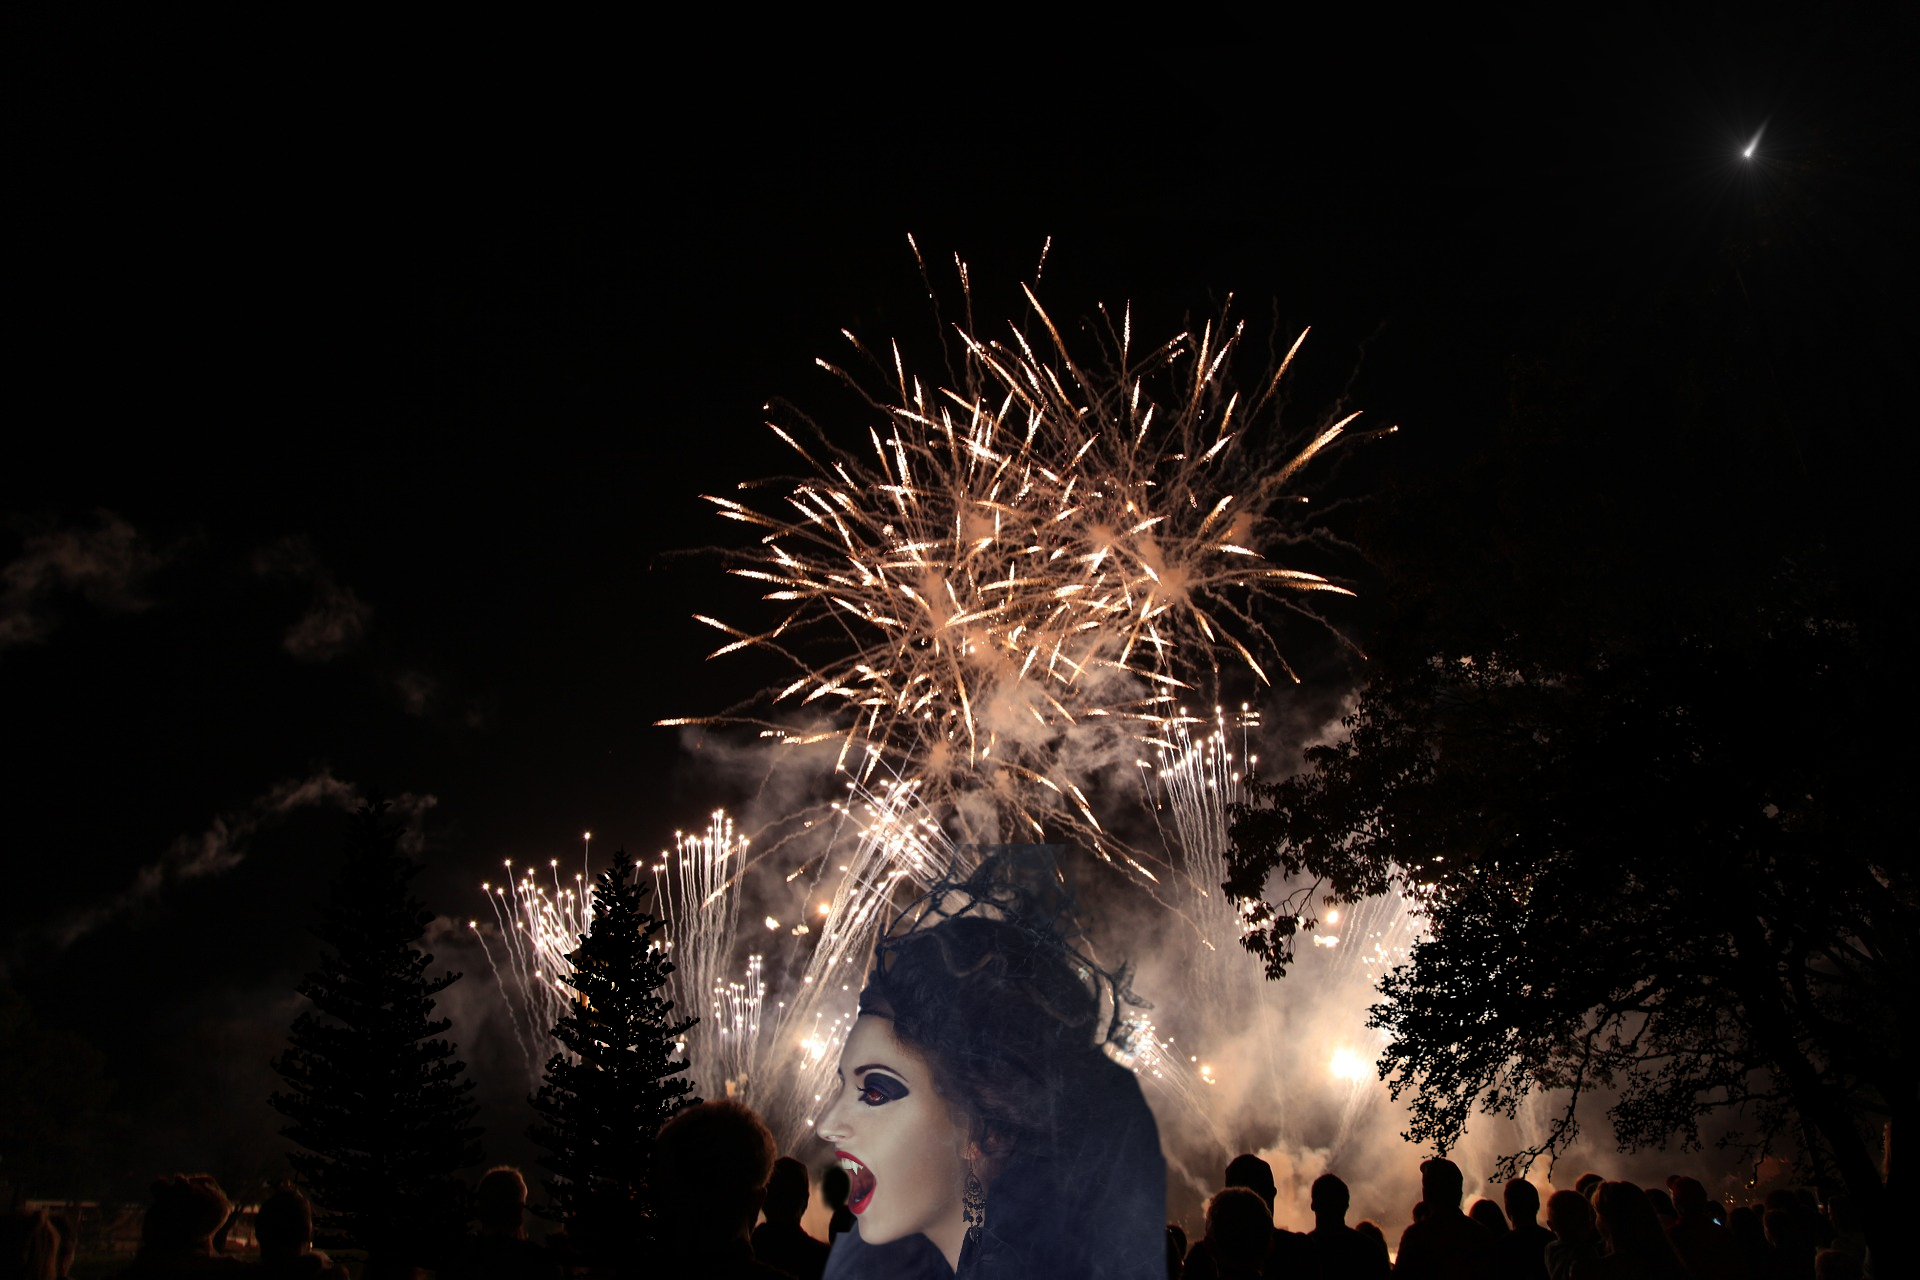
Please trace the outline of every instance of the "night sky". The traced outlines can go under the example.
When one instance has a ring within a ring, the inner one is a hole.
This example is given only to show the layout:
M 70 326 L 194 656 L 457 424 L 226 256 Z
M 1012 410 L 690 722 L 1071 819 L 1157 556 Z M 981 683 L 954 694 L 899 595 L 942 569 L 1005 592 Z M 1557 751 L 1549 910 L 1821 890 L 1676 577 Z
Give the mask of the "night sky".
M 843 432 L 866 426 L 812 358 L 837 352 L 842 325 L 871 340 L 928 333 L 927 297 L 905 239 L 914 234 L 944 286 L 956 251 L 969 262 L 982 315 L 1009 315 L 1049 236 L 1042 295 L 1057 318 L 1132 301 L 1138 331 L 1162 334 L 1234 297 L 1255 330 L 1314 328 L 1294 387 L 1304 426 L 1341 401 L 1403 429 L 1334 479 L 1350 497 L 1444 470 L 1500 413 L 1515 336 L 1565 298 L 1607 295 L 1617 317 L 1689 271 L 1790 177 L 1801 184 L 1806 288 L 1859 271 L 1911 193 L 1911 27 L 1890 18 L 1758 14 L 1742 5 L 1688 19 L 1620 17 L 1581 31 L 1494 19 L 1387 32 L 1385 11 L 1340 26 L 1246 29 L 1211 47 L 1044 45 L 1024 33 L 1018 57 L 908 55 L 803 63 L 658 45 L 629 67 L 597 66 L 594 98 L 552 97 L 506 68 L 386 65 L 365 84 L 340 65 L 235 72 L 202 48 L 159 73 L 134 36 L 61 35 L 21 70 L 8 187 L 9 405 L 0 492 L 0 746 L 7 818 L 0 970 L 44 1026 L 75 1031 L 106 1055 L 121 1177 L 199 1165 L 245 1176 L 273 1161 L 267 1073 L 319 944 L 305 931 L 335 860 L 345 789 L 382 788 L 416 816 L 427 904 L 463 924 L 500 861 L 576 854 L 580 832 L 645 855 L 737 791 L 657 718 L 717 710 L 752 692 L 764 668 L 703 662 L 713 638 L 689 613 L 751 608 L 694 549 L 735 539 L 697 497 L 785 467 L 758 409 L 784 396 Z M 517 1078 L 483 1080 L 491 1154 L 523 1160 Z M 1353 676 L 1334 645 L 1302 634 L 1303 671 L 1324 703 Z M 1341 619 L 1364 636 L 1365 600 Z

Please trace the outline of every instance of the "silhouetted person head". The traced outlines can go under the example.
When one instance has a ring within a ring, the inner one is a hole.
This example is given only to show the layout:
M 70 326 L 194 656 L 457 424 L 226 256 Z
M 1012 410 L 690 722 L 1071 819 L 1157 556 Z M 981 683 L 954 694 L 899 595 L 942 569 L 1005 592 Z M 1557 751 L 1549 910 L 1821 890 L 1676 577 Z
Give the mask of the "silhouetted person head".
M 1379 1225 L 1370 1220 L 1364 1219 L 1354 1225 L 1354 1231 L 1368 1242 L 1368 1246 L 1375 1253 L 1381 1272 L 1384 1273 L 1388 1265 L 1389 1251 L 1384 1232 Z
M 424 1280 L 426 1269 L 391 1256 L 383 1258 L 376 1255 L 368 1258 L 362 1267 L 361 1280 Z
M 1812 1233 L 1808 1230 L 1801 1214 L 1793 1209 L 1779 1209 L 1768 1207 L 1762 1218 L 1766 1242 L 1776 1250 L 1796 1257 L 1811 1253 L 1813 1246 Z
M 263 1200 L 255 1217 L 255 1235 L 263 1262 L 282 1261 L 298 1257 L 310 1247 L 312 1234 L 312 1211 L 307 1197 L 296 1187 L 283 1185 Z
M 827 1168 L 821 1179 L 821 1195 L 831 1214 L 827 1230 L 827 1238 L 830 1244 L 837 1236 L 852 1231 L 857 1220 L 847 1207 L 851 1189 L 851 1179 L 849 1173 L 836 1163 Z
M 1600 1174 L 1589 1172 L 1580 1176 L 1574 1185 L 1574 1189 L 1581 1195 L 1591 1199 L 1594 1193 L 1604 1180 Z
M 1832 1195 L 1828 1205 L 1829 1217 L 1837 1236 L 1850 1239 L 1860 1239 L 1863 1235 L 1863 1225 L 1854 1202 L 1851 1197 L 1843 1193 Z
M 1247 1153 L 1235 1157 L 1226 1167 L 1223 1182 L 1224 1188 L 1243 1188 L 1255 1191 L 1267 1204 L 1270 1218 L 1277 1196 L 1277 1189 L 1270 1164 L 1256 1155 Z
M 1463 1177 L 1458 1166 L 1448 1159 L 1435 1157 L 1421 1163 L 1422 1202 L 1426 1205 L 1430 1217 L 1440 1213 L 1457 1210 L 1463 1194 Z
M 1559 1190 L 1549 1197 L 1546 1208 L 1547 1225 L 1557 1239 L 1568 1245 L 1577 1245 L 1591 1238 L 1595 1232 L 1594 1209 L 1589 1199 L 1577 1190 Z
M 1646 1188 L 1645 1193 L 1663 1227 L 1673 1225 L 1679 1218 L 1672 1200 L 1666 1191 L 1660 1188 Z
M 1347 1184 L 1335 1175 L 1325 1174 L 1315 1180 L 1310 1189 L 1310 1206 L 1315 1217 L 1317 1227 L 1336 1228 L 1345 1226 L 1345 1216 L 1350 1205 L 1350 1193 Z
M 1672 1206 L 1677 1220 L 1689 1223 L 1709 1218 L 1709 1202 L 1703 1184 L 1691 1177 L 1677 1176 L 1669 1180 L 1669 1189 Z
M 474 1196 L 476 1215 L 483 1235 L 516 1239 L 525 1239 L 524 1218 L 529 1189 L 519 1169 L 509 1166 L 499 1166 L 488 1171 L 479 1181 Z
M 758 1116 L 741 1102 L 721 1098 L 686 1109 L 666 1123 L 657 1135 L 654 1151 L 655 1185 L 664 1192 L 665 1206 L 683 1241 L 697 1248 L 749 1237 L 762 1206 L 776 1154 L 773 1138 Z
M 765 1219 L 771 1223 L 798 1224 L 809 1205 L 811 1195 L 808 1171 L 803 1163 L 790 1157 L 780 1157 L 775 1161 L 767 1186 L 764 1208 Z
M 1468 1216 L 1495 1235 L 1504 1235 L 1509 1231 L 1510 1227 L 1501 1208 L 1489 1199 L 1482 1197 L 1476 1199 L 1468 1210 Z
M 1860 1260 L 1851 1254 L 1838 1249 L 1829 1248 L 1819 1251 L 1815 1260 L 1815 1280 L 1861 1280 L 1863 1272 Z
M 1185 1231 L 1179 1224 L 1169 1221 L 1166 1225 L 1166 1260 L 1168 1280 L 1181 1280 L 1188 1243 Z
M 1538 1217 L 1540 1209 L 1539 1191 L 1526 1179 L 1513 1179 L 1504 1184 L 1502 1194 L 1506 1217 L 1515 1229 L 1534 1224 Z
M 1257 1275 L 1266 1258 L 1271 1244 L 1273 1228 L 1271 1207 L 1255 1190 L 1244 1187 L 1229 1187 L 1215 1194 L 1208 1202 L 1205 1213 L 1206 1237 L 1209 1249 L 1223 1277 L 1234 1275 Z
M 232 1205 L 214 1178 L 206 1174 L 188 1175 L 176 1174 L 158 1179 L 151 1185 L 152 1203 L 143 1220 L 140 1254 L 211 1255 L 213 1237 L 228 1220 Z
M 828 1207 L 836 1212 L 845 1210 L 850 1192 L 851 1177 L 844 1168 L 836 1165 L 828 1168 L 822 1176 L 821 1185 L 821 1192 L 823 1200 Z
M 1673 1248 L 1646 1192 L 1634 1184 L 1623 1181 L 1604 1181 L 1594 1196 L 1595 1223 L 1611 1255 L 1633 1259 L 1647 1277 L 1684 1274 L 1679 1257 Z

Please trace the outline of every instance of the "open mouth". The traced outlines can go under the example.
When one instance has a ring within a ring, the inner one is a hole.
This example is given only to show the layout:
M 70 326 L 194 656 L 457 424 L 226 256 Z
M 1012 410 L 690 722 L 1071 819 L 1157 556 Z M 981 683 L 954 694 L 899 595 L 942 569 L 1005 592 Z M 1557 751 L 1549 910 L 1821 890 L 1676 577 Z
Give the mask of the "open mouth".
M 858 1159 L 843 1151 L 836 1151 L 836 1157 L 841 1167 L 849 1175 L 850 1187 L 847 1209 L 855 1215 L 861 1214 L 868 1207 L 877 1185 L 876 1177 Z

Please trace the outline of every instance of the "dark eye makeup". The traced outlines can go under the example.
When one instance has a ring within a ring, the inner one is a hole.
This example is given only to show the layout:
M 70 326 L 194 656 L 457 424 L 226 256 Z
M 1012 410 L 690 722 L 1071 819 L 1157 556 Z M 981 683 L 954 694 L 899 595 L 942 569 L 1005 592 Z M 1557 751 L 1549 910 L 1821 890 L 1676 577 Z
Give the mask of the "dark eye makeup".
M 863 1077 L 859 1099 L 871 1107 L 905 1098 L 910 1094 L 906 1084 L 891 1076 L 875 1071 L 870 1071 Z

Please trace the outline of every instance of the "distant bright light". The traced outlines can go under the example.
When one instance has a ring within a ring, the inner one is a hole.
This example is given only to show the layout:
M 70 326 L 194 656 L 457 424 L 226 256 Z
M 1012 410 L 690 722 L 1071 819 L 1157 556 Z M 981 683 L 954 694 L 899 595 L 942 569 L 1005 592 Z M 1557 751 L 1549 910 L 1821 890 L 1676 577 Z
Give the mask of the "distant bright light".
M 1329 1064 L 1329 1069 L 1334 1078 L 1352 1083 L 1359 1083 L 1373 1076 L 1373 1065 L 1360 1055 L 1349 1049 L 1342 1048 L 1334 1051 Z
M 1743 158 L 1752 158 L 1755 148 L 1755 144 L 1750 143 L 1742 152 Z

